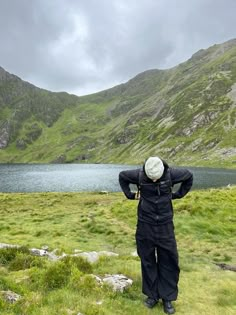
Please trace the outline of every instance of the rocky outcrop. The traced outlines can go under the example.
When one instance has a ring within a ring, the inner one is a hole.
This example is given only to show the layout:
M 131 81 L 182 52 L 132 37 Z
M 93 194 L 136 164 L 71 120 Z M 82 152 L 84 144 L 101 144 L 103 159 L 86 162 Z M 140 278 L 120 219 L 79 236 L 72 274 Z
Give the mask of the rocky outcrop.
M 234 147 L 230 147 L 228 148 L 224 148 L 216 150 L 215 154 L 216 152 L 216 154 L 221 156 L 225 158 L 232 157 L 236 155 L 236 148 Z
M 27 143 L 29 144 L 33 142 L 39 138 L 42 133 L 42 128 L 37 125 L 39 124 L 35 123 L 33 124 L 32 124 L 29 130 L 26 134 Z
M 56 254 L 57 250 L 50 252 L 46 249 L 38 249 L 34 248 L 30 250 L 33 255 L 40 256 L 46 256 L 51 260 L 55 260 L 53 261 L 59 260 L 67 256 L 74 257 L 82 257 L 88 261 L 90 263 L 94 263 L 98 261 L 100 257 L 105 256 L 111 256 L 115 257 L 120 256 L 116 253 L 107 251 L 103 251 L 95 252 L 97 251 L 88 252 L 84 252 L 76 250 L 75 249 L 75 254 L 73 254 L 69 255 L 64 253 L 61 255 L 57 256 Z
M 61 163 L 65 163 L 66 159 L 66 155 L 64 154 L 62 154 L 58 156 L 50 163 L 60 164 Z
M 31 144 L 36 140 L 39 138 L 42 133 L 42 129 L 36 122 L 29 127 L 26 133 L 24 138 L 18 138 L 16 141 L 16 145 L 17 149 L 22 150 L 26 149 L 27 145 Z
M 74 257 L 78 256 L 82 257 L 88 261 L 90 263 L 94 263 L 98 261 L 100 257 L 105 256 L 110 256 L 116 257 L 120 256 L 116 253 L 108 251 L 101 251 L 95 252 L 97 251 L 88 252 L 84 252 L 80 250 L 75 250 L 75 254 L 68 254 L 64 253 L 61 255 L 57 255 L 57 249 L 50 251 L 48 250 L 48 246 L 44 245 L 41 249 L 34 248 L 30 249 L 31 254 L 37 256 L 45 256 L 49 258 L 51 260 L 56 261 L 61 259 L 67 256 Z M 19 245 L 15 245 L 3 243 L 0 243 L 0 249 L 3 248 L 17 248 L 21 247 Z
M 85 153 L 84 154 L 78 155 L 75 159 L 75 161 L 84 161 L 88 160 L 92 157 L 91 154 Z
M 21 150 L 25 150 L 27 146 L 27 145 L 24 139 L 17 139 L 16 144 L 17 149 Z
M 236 107 L 236 83 L 232 85 L 231 90 L 227 95 L 232 101 L 233 103 L 233 107 Z
M 115 137 L 114 142 L 118 144 L 126 144 L 132 141 L 136 135 L 137 133 L 137 127 L 135 126 L 129 126 L 131 127 L 127 127 Z
M 211 112 L 205 113 L 201 113 L 195 116 L 193 119 L 192 123 L 187 127 L 178 132 L 180 135 L 189 136 L 193 134 L 197 129 L 209 124 L 215 119 L 216 119 L 219 113 L 218 111 L 213 111 Z
M 8 122 L 6 122 L 1 125 L 3 126 L 0 126 L 0 149 L 3 149 L 7 147 L 10 139 L 10 133 L 9 135 L 10 129 L 10 127 Z

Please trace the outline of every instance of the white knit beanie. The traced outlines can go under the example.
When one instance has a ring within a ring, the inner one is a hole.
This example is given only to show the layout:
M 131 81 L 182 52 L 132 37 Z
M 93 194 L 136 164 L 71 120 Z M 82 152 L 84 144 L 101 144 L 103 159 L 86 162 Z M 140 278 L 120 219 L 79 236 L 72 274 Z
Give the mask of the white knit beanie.
M 163 174 L 164 170 L 164 166 L 162 160 L 158 157 L 149 157 L 145 163 L 145 172 L 148 177 L 153 180 L 158 180 Z

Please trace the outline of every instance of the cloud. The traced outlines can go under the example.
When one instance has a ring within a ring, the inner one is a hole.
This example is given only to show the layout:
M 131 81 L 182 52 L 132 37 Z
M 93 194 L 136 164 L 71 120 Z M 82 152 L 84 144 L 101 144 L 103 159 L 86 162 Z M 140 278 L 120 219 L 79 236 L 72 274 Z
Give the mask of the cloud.
M 42 0 L 38 1 L 24 0 L 2 0 L 0 4 L 0 36 L 1 40 L 0 65 L 8 71 L 40 87 L 55 91 L 67 91 L 80 95 L 105 89 L 128 80 L 140 72 L 153 68 L 168 68 L 184 61 L 199 49 L 236 37 L 236 20 L 234 16 L 236 9 L 236 0 L 147 0 L 99 0 Z

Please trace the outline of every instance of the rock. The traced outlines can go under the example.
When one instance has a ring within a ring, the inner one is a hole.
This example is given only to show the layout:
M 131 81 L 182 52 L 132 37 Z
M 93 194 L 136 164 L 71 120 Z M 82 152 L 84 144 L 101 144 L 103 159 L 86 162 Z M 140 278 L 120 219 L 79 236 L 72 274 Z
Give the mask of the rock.
M 86 153 L 82 154 L 76 157 L 75 160 L 76 161 L 83 161 L 87 160 L 91 158 L 91 155 Z
M 215 265 L 216 265 L 222 269 L 225 270 L 233 271 L 236 272 L 236 266 L 232 265 L 230 265 L 223 263 L 215 263 Z
M 120 256 L 116 253 L 107 251 L 94 252 L 96 251 L 90 252 L 77 252 L 80 250 L 76 250 L 77 253 L 72 255 L 68 255 L 64 253 L 60 256 L 57 256 L 56 253 L 57 249 L 51 252 L 48 251 L 48 246 L 43 246 L 43 249 L 32 248 L 30 251 L 32 255 L 43 257 L 45 256 L 54 261 L 61 259 L 67 256 L 72 257 L 77 257 L 79 256 L 85 258 L 88 262 L 93 263 L 97 261 L 101 256 L 116 256 L 114 257 Z M 112 287 L 114 291 L 122 292 L 128 287 L 132 285 L 133 281 L 125 276 L 121 274 L 109 275 L 109 274 L 104 277 L 100 277 L 92 274 L 92 276 L 100 286 L 106 283 Z M 10 291 L 0 291 L 6 297 L 8 301 L 13 302 L 17 301 L 20 297 L 20 296 Z M 0 248 L 19 248 L 19 245 L 13 245 L 2 243 L 0 243 Z M 102 304 L 102 300 L 97 302 L 98 305 Z
M 233 106 L 235 107 L 236 105 L 236 83 L 234 83 L 231 87 L 231 91 L 227 94 L 228 98 L 229 96 L 230 98 L 233 102 Z
M 106 283 L 112 287 L 114 291 L 123 292 L 124 292 L 125 289 L 132 285 L 133 281 L 125 276 L 123 275 L 115 274 L 117 275 L 108 275 L 102 280 L 105 284 Z
M 236 148 L 234 147 L 228 147 L 230 148 L 225 148 L 217 150 L 217 154 L 218 154 L 224 157 L 231 157 L 236 155 Z
M 56 261 L 63 258 L 68 255 L 66 255 L 64 252 L 61 256 L 57 256 L 56 253 L 57 250 L 55 250 L 51 252 L 48 251 L 48 246 L 43 246 L 43 249 L 35 249 L 37 248 L 30 249 L 31 254 L 37 256 L 41 256 L 41 257 L 45 256 L 49 258 L 50 260 L 55 261 Z
M 17 139 L 16 144 L 17 149 L 22 150 L 26 149 L 27 145 L 25 140 L 23 139 Z
M 7 302 L 14 303 L 18 301 L 21 297 L 20 295 L 16 294 L 16 293 L 9 290 L 7 291 L 0 291 L 0 293 Z
M 108 191 L 100 191 L 99 194 L 108 195 Z
M 65 163 L 66 159 L 66 155 L 64 154 L 62 154 L 58 156 L 50 163 L 59 164 Z
M 89 252 L 82 252 L 78 250 L 76 250 L 76 253 L 71 255 L 70 255 L 63 253 L 62 255 L 58 256 L 56 254 L 57 249 L 51 252 L 50 252 L 44 249 L 38 249 L 34 248 L 30 250 L 33 255 L 40 256 L 47 256 L 49 259 L 54 261 L 59 260 L 67 256 L 73 257 L 78 257 L 78 256 L 82 257 L 88 261 L 90 263 L 94 263 L 99 260 L 100 257 L 103 256 L 118 256 L 118 254 L 111 252 L 105 251 L 95 252 L 97 251 Z
M 18 248 L 21 247 L 17 245 L 13 245 L 4 243 L 0 243 L 0 249 L 3 248 Z
M 118 274 L 112 275 L 109 274 L 104 277 L 100 277 L 96 275 L 91 275 L 97 282 L 100 286 L 104 284 L 105 283 L 112 287 L 113 290 L 117 292 L 121 292 L 123 293 L 125 289 L 132 285 L 133 281 L 127 277 L 121 274 Z
M 191 143 L 191 145 L 189 147 L 192 152 L 194 152 L 198 150 L 200 145 L 202 141 L 202 140 L 203 139 L 199 138 L 197 139 Z
M 99 258 L 99 256 L 97 252 L 84 252 L 76 254 L 73 256 L 78 256 L 82 257 L 88 261 L 88 262 L 92 263 L 96 262 Z
M 31 254 L 37 256 L 47 256 L 49 259 L 54 261 L 59 260 L 67 256 L 73 257 L 79 256 L 85 258 L 88 262 L 93 263 L 94 263 L 99 260 L 100 256 L 116 256 L 114 257 L 120 256 L 116 253 L 107 251 L 102 251 L 98 252 L 94 251 L 90 252 L 81 252 L 80 250 L 76 250 L 76 254 L 69 255 L 64 253 L 61 255 L 56 255 L 57 249 L 51 252 L 48 251 L 48 246 L 43 246 L 43 248 L 41 249 L 34 248 L 30 249 Z M 3 248 L 18 248 L 21 246 L 16 245 L 12 245 L 4 243 L 0 243 L 0 249 Z
M 0 128 L 0 149 L 2 149 L 6 148 L 8 144 L 10 139 L 9 130 L 10 128 L 8 123 L 7 122 L 3 124 Z
M 188 136 L 192 135 L 197 129 L 206 126 L 204 125 L 209 125 L 211 122 L 217 118 L 220 112 L 218 111 L 211 111 L 213 112 L 204 113 L 200 113 L 196 115 L 193 119 L 192 123 L 185 128 L 183 129 L 179 129 L 177 132 L 177 134 L 181 135 Z
M 94 262 L 98 261 L 101 256 L 117 256 L 119 255 L 113 252 L 103 251 L 98 252 L 92 251 L 94 252 L 84 252 L 73 255 L 71 256 L 80 256 L 84 258 L 89 262 L 92 263 L 96 263 Z
M 131 128 L 126 127 L 128 128 L 126 128 L 115 137 L 115 143 L 120 144 L 126 144 L 132 141 L 134 138 L 137 132 L 136 127 L 134 128 L 129 127 Z
M 40 249 L 32 248 L 30 251 L 32 255 L 37 256 L 48 256 L 48 252 L 46 250 L 42 249 Z
M 39 138 L 42 133 L 42 128 L 40 128 L 36 123 L 32 125 L 30 130 L 27 132 L 26 137 L 27 137 L 26 140 L 27 143 L 30 144 Z
M 137 250 L 136 250 L 130 254 L 132 255 L 130 256 L 137 257 L 138 255 Z

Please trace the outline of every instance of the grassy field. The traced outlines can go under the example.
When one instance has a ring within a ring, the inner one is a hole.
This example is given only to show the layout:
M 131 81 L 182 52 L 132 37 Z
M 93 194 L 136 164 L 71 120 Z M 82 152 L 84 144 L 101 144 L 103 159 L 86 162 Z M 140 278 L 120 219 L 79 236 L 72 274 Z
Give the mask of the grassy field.
M 113 193 L 106 195 L 95 193 L 32 193 L 30 194 L 0 194 L 0 212 L 1 216 L 0 235 L 0 242 L 21 245 L 21 249 L 0 249 L 0 290 L 11 290 L 21 295 L 22 299 L 12 305 L 0 298 L 0 314 L 35 315 L 76 315 L 80 312 L 85 315 L 102 315 L 115 314 L 130 315 L 164 314 L 160 304 L 151 311 L 142 306 L 144 297 L 141 292 L 140 258 L 130 255 L 135 249 L 134 237 L 136 224 L 136 210 L 137 202 L 126 200 L 121 193 Z M 182 200 L 174 201 L 175 213 L 175 228 L 179 251 L 181 270 L 179 288 L 179 298 L 175 305 L 177 313 L 192 315 L 206 315 L 236 314 L 236 273 L 220 269 L 215 263 L 224 263 L 236 266 L 235 226 L 236 220 L 236 187 L 227 189 L 213 189 L 192 192 Z M 75 249 L 86 251 L 110 250 L 119 253 L 118 257 L 103 257 L 96 263 L 91 265 L 78 258 L 65 259 L 58 262 L 51 262 L 46 259 L 31 256 L 27 248 L 40 248 L 45 245 L 49 246 L 50 251 L 58 248 L 58 252 L 73 253 Z M 99 287 L 90 275 L 92 273 L 98 275 L 121 273 L 133 279 L 134 283 L 125 293 L 115 293 L 108 287 Z

